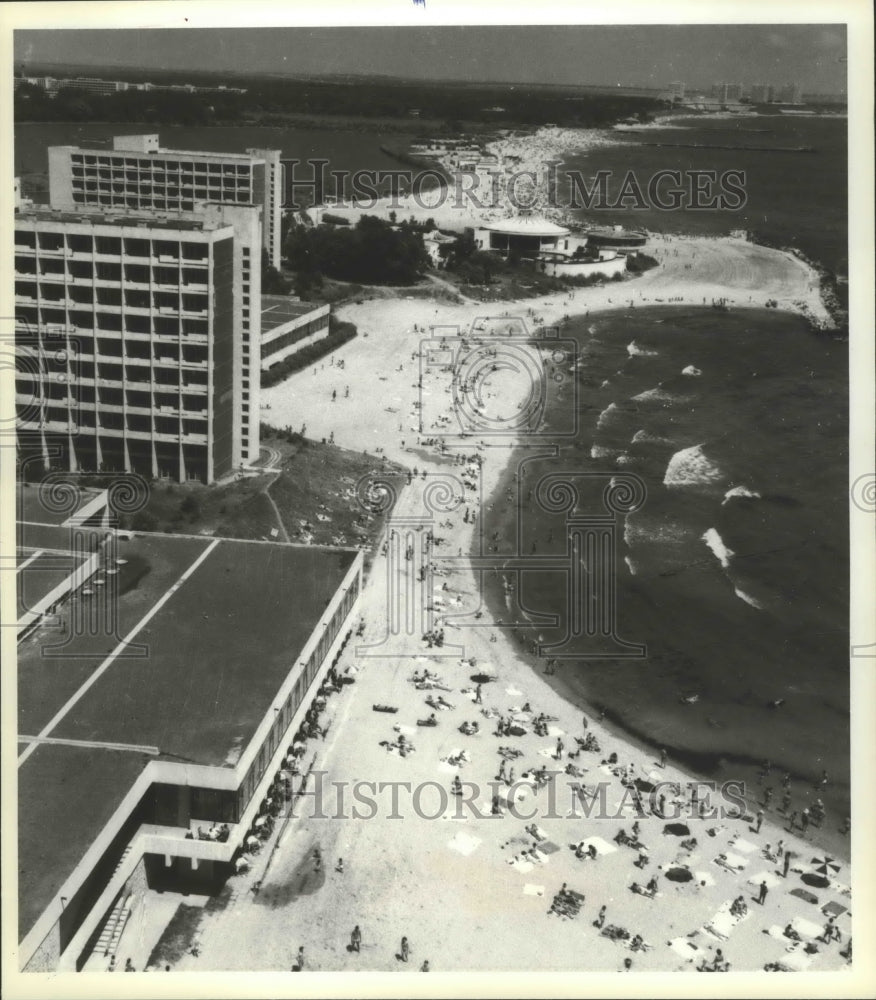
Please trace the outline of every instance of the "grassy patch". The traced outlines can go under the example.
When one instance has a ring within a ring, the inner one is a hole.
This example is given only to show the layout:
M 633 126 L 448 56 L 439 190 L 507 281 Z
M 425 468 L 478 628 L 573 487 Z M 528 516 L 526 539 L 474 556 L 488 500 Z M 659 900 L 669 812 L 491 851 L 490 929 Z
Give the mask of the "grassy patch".
M 261 442 L 282 454 L 277 472 L 237 479 L 220 485 L 207 486 L 196 482 L 154 484 L 146 507 L 126 520 L 124 526 L 138 530 L 235 538 L 283 541 L 283 533 L 271 500 L 275 502 L 291 542 L 348 546 L 371 545 L 382 530 L 383 518 L 366 516 L 354 496 L 356 484 L 364 475 L 382 466 L 378 458 L 303 437 L 290 429 L 281 430 L 261 424 Z M 400 467 L 386 465 L 388 471 L 403 471 Z
M 371 545 L 382 529 L 383 519 L 364 512 L 355 497 L 356 484 L 364 476 L 381 466 L 379 460 L 374 457 L 301 438 L 299 434 L 278 432 L 278 437 L 270 440 L 271 446 L 276 447 L 275 441 L 293 438 L 295 451 L 284 456 L 281 465 L 281 473 L 270 486 L 270 494 L 280 511 L 291 540 L 310 542 L 314 544 Z M 386 470 L 401 471 L 400 467 L 387 464 Z

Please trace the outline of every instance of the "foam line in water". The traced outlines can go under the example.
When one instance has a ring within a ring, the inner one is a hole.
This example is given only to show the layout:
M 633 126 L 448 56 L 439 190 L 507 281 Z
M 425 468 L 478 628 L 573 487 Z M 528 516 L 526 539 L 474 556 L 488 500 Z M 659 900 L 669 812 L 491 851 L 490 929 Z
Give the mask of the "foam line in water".
M 702 539 L 719 561 L 723 568 L 727 569 L 734 554 L 724 543 L 719 533 L 714 528 L 710 528 L 702 535 Z
M 735 586 L 734 591 L 736 596 L 751 606 L 759 610 L 762 610 L 764 606 L 757 599 L 741 590 L 741 589 Z

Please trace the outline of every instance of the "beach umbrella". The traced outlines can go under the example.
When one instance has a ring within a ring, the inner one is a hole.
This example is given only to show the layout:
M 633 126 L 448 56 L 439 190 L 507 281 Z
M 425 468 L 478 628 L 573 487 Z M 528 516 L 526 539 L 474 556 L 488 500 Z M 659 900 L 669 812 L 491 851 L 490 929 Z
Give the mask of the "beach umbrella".
M 687 825 L 680 823 L 669 823 L 664 826 L 664 834 L 670 834 L 676 836 L 687 836 L 690 834 L 690 830 Z
M 812 858 L 811 863 L 815 866 L 814 871 L 828 879 L 840 871 L 840 865 L 830 856 L 826 856 Z
M 693 880 L 693 874 L 688 869 L 682 868 L 671 868 L 666 873 L 666 878 L 671 881 L 676 882 L 685 882 Z

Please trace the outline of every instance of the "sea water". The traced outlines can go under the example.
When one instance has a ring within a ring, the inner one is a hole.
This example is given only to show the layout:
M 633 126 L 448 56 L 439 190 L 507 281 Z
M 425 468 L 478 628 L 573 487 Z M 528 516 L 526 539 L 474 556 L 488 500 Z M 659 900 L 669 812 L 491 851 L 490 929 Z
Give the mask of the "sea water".
M 549 418 L 557 428 L 565 423 L 564 409 L 575 403 L 580 427 L 575 437 L 541 442 L 539 447 L 519 450 L 483 521 L 484 538 L 500 531 L 497 559 L 518 555 L 545 561 L 546 567 L 521 573 L 515 596 L 530 621 L 555 613 L 560 623 L 515 631 L 524 651 L 533 640 L 549 644 L 562 636 L 567 622 L 568 578 L 559 566 L 567 550 L 565 516 L 545 511 L 535 487 L 541 475 L 585 477 L 573 516 L 603 513 L 602 490 L 612 476 L 633 471 L 646 486 L 646 499 L 638 511 L 618 515 L 614 570 L 617 636 L 646 649 L 643 659 L 600 656 L 595 641 L 588 655 L 561 661 L 559 674 L 580 704 L 600 708 L 629 734 L 662 747 L 708 776 L 753 778 L 753 765 L 767 759 L 808 784 L 826 769 L 832 777 L 825 800 L 839 820 L 847 812 L 849 760 L 847 437 L 848 433 L 847 345 L 815 332 L 799 317 L 770 310 L 732 310 L 667 306 L 632 309 L 571 320 L 562 331 L 578 340 L 587 362 L 554 397 Z M 514 617 L 492 573 L 484 574 L 488 601 L 506 623 Z M 509 485 L 519 489 L 510 503 L 503 496 Z M 511 475 L 523 467 L 524 476 L 516 485 Z M 700 373 L 695 379 L 683 373 L 692 366 Z

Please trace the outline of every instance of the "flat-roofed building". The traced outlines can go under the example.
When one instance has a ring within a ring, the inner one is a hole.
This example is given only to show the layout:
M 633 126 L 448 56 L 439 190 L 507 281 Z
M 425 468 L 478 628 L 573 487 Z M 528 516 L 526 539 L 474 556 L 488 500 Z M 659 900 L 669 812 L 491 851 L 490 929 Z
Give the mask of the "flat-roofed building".
M 48 149 L 50 205 L 55 208 L 68 209 L 88 205 L 163 212 L 192 211 L 199 202 L 261 206 L 263 230 L 260 239 L 272 266 L 280 268 L 281 222 L 284 184 L 281 151 L 252 149 L 239 153 L 176 150 L 161 147 L 158 134 L 114 136 L 112 150 L 72 146 L 53 146 Z
M 14 227 L 16 320 L 16 395 L 20 456 L 41 456 L 45 466 L 66 470 L 135 471 L 145 476 L 211 482 L 255 458 L 258 453 L 258 324 L 252 344 L 243 321 L 249 293 L 260 301 L 260 273 L 239 233 L 258 231 L 258 209 L 251 206 L 204 205 L 196 212 L 163 219 L 84 207 L 72 213 L 38 207 L 16 213 Z
M 39 622 L 19 647 L 18 888 L 19 966 L 26 971 L 107 970 L 125 923 L 142 919 L 151 886 L 165 892 L 217 893 L 234 869 L 249 836 L 267 820 L 271 789 L 283 784 L 279 771 L 325 677 L 350 635 L 362 584 L 363 553 L 357 550 L 154 534 L 127 533 L 29 521 L 21 524 L 19 557 L 23 563 L 50 547 L 57 563 L 69 552 L 72 581 L 63 606 L 71 626 L 77 608 L 90 607 L 111 587 L 114 629 L 129 642 L 107 660 L 107 638 L 93 629 L 64 631 Z M 19 581 L 35 566 L 21 566 Z
M 329 335 L 331 306 L 327 304 L 322 305 L 306 302 L 296 301 L 284 296 L 261 296 L 261 369 L 266 371 L 290 355 L 313 343 Z

